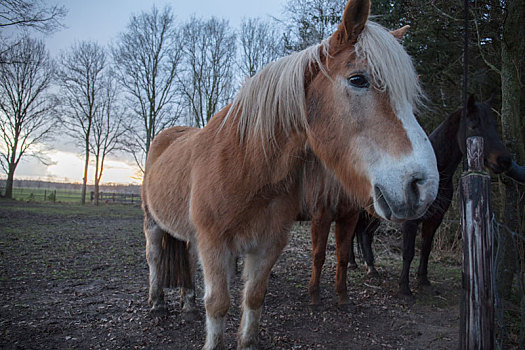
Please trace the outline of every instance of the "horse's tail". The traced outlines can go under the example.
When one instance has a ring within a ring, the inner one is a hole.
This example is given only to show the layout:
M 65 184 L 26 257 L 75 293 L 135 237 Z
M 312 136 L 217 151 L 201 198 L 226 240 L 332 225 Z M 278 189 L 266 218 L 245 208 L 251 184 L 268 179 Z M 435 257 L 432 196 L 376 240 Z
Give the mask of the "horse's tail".
M 188 288 L 193 288 L 191 272 L 191 263 L 188 243 L 184 241 L 175 238 L 165 232 L 164 232 L 162 240 L 160 260 L 159 277 L 161 285 L 167 288 L 181 287 Z

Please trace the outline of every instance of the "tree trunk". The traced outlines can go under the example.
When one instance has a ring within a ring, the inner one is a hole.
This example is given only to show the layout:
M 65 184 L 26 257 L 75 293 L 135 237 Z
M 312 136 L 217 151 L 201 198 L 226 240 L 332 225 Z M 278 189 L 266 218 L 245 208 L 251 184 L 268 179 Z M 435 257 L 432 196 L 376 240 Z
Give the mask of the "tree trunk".
M 81 197 L 81 204 L 85 205 L 86 200 L 87 180 L 88 169 L 89 163 L 89 146 L 88 142 L 86 142 L 85 159 L 84 172 L 82 188 Z
M 5 194 L 5 198 L 12 199 L 13 197 L 13 189 L 14 177 L 14 173 L 15 167 L 10 164 L 9 166 L 7 179 L 6 182 Z
M 95 205 L 98 206 L 99 204 L 99 183 L 100 179 L 99 172 L 99 155 L 96 155 L 95 158 L 96 159 L 95 164 L 95 172 L 94 191 L 94 197 Z
M 508 1 L 503 26 L 503 36 L 501 54 L 501 81 L 502 103 L 501 113 L 503 138 L 506 146 L 518 163 L 523 163 L 524 157 L 523 142 L 520 133 L 522 127 L 520 119 L 520 63 L 525 45 L 525 28 L 524 24 L 525 6 L 523 0 Z M 496 262 L 498 273 L 496 277 L 496 287 L 498 294 L 506 299 L 510 297 L 512 282 L 516 267 L 516 248 L 515 243 L 511 235 L 502 232 L 499 243 L 500 251 L 500 259 Z M 503 180 L 504 192 L 504 201 L 503 220 L 505 225 L 515 232 L 519 232 L 520 226 L 519 194 L 517 185 L 504 176 Z

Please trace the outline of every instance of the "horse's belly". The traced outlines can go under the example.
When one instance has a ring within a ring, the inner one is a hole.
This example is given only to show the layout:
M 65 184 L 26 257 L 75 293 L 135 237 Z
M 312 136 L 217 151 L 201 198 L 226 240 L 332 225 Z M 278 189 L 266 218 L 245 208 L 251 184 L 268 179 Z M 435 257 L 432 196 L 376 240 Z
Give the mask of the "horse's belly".
M 162 164 L 156 165 L 149 169 L 146 180 L 144 183 L 146 196 L 145 200 L 149 211 L 157 223 L 161 228 L 179 239 L 190 241 L 194 235 L 195 230 L 189 216 L 190 188 L 189 170 L 179 160 L 178 165 L 172 162 L 168 163 L 171 166 L 166 166 Z

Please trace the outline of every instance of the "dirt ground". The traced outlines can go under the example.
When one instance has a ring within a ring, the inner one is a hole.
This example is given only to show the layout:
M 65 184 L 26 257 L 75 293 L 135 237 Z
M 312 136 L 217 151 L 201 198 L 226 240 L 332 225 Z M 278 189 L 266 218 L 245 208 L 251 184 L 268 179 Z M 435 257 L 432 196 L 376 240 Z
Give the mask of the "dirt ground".
M 198 303 L 201 309 L 201 320 L 186 322 L 180 316 L 179 298 L 177 290 L 168 290 L 166 295 L 170 311 L 166 317 L 151 317 L 147 303 L 147 270 L 140 208 L 131 206 L 80 206 L 60 204 L 53 205 L 0 200 L 0 349 L 200 349 L 204 343 L 205 329 L 201 286 L 198 292 Z M 259 349 L 443 349 L 458 348 L 460 267 L 457 263 L 431 260 L 429 274 L 433 288 L 419 291 L 414 285 L 414 297 L 402 298 L 396 295 L 397 279 L 401 266 L 399 234 L 384 233 L 375 245 L 379 277 L 367 278 L 364 267 L 350 271 L 348 278 L 350 305 L 343 309 L 337 307 L 333 283 L 335 275 L 335 243 L 331 236 L 321 283 L 323 305 L 317 310 L 310 309 L 307 286 L 310 275 L 311 254 L 308 224 L 296 224 L 292 231 L 289 244 L 273 269 L 261 322 Z M 236 348 L 236 333 L 240 317 L 239 309 L 241 277 L 235 276 L 232 286 L 232 304 L 227 321 L 226 342 L 229 348 Z

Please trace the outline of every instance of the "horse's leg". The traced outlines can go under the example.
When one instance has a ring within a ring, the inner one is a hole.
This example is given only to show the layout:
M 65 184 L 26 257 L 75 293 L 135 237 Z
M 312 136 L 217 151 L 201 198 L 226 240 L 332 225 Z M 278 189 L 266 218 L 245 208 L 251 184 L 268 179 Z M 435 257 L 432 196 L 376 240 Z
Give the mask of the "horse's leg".
M 243 308 L 241 321 L 239 330 L 238 349 L 255 349 L 257 342 L 259 330 L 259 325 L 262 307 L 269 277 L 272 268 L 287 242 L 287 235 L 285 234 L 281 238 L 269 244 L 259 246 L 245 255 L 244 260 L 244 264 L 243 275 L 245 282 L 243 297 Z
M 308 290 L 311 300 L 311 305 L 315 306 L 320 304 L 320 277 L 325 258 L 327 241 L 330 230 L 330 226 L 332 218 L 331 215 L 323 210 L 320 210 L 313 214 L 311 227 L 312 249 L 312 272 Z
M 378 219 L 372 218 L 367 218 L 367 227 L 362 233 L 361 239 L 364 258 L 367 266 L 367 271 L 368 275 L 375 276 L 379 275 L 375 267 L 375 261 L 374 254 L 372 249 L 373 237 L 375 232 L 379 226 L 380 222 Z
M 181 297 L 182 311 L 182 315 L 184 319 L 189 321 L 197 319 L 199 317 L 198 312 L 196 305 L 195 282 L 196 267 L 198 262 L 198 254 L 196 249 L 195 244 L 188 244 L 187 248 L 189 256 L 190 264 L 191 287 L 180 287 Z
M 336 256 L 337 260 L 335 289 L 338 296 L 338 305 L 344 305 L 348 303 L 348 298 L 346 281 L 349 255 L 355 231 L 355 227 L 359 216 L 359 211 L 348 214 L 343 218 L 336 221 L 335 231 L 336 245 Z
M 432 248 L 432 244 L 435 233 L 442 221 L 443 215 L 435 216 L 423 222 L 422 229 L 422 242 L 421 255 L 419 267 L 418 272 L 418 284 L 422 286 L 430 286 L 430 282 L 428 279 L 428 262 L 430 253 Z
M 367 268 L 367 274 L 373 276 L 377 276 L 378 274 L 374 264 L 374 256 L 372 248 L 373 236 L 375 232 L 379 226 L 380 222 L 379 220 L 369 216 L 366 212 L 361 212 L 359 218 L 355 231 L 358 238 L 358 243 L 362 250 L 364 258 Z
M 403 266 L 399 282 L 399 293 L 403 295 L 412 295 L 409 287 L 409 278 L 410 266 L 414 256 L 415 242 L 415 238 L 417 233 L 419 221 L 407 221 L 402 225 L 403 239 Z
M 355 232 L 350 238 L 349 258 L 349 268 L 353 269 L 357 269 L 357 265 L 355 257 L 354 244 L 355 237 L 359 235 L 359 232 Z M 358 245 L 360 241 L 358 236 L 358 238 Z
M 202 239 L 199 245 L 199 251 L 201 259 L 204 277 L 205 289 L 205 294 L 204 298 L 206 313 L 206 341 L 203 350 L 224 349 L 224 335 L 226 315 L 230 305 L 229 281 L 232 270 L 233 256 L 227 249 L 221 249 L 213 245 L 210 240 Z
M 145 213 L 144 222 L 144 230 L 146 241 L 146 257 L 149 268 L 149 294 L 148 301 L 151 308 L 151 312 L 165 312 L 167 309 L 164 299 L 163 287 L 159 279 L 161 274 L 159 270 L 161 268 L 160 264 L 162 245 L 162 241 L 164 232 L 149 215 L 146 211 Z

